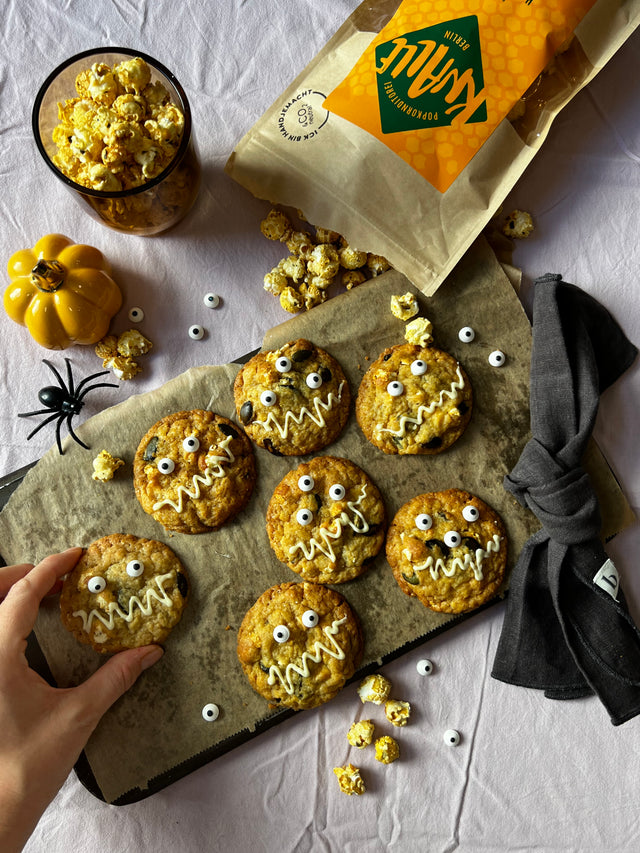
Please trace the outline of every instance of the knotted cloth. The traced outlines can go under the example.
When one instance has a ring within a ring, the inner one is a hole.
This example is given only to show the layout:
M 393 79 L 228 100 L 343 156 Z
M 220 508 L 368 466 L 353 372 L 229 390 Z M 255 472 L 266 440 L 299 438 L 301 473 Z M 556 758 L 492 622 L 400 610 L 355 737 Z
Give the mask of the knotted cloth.
M 596 693 L 616 726 L 640 713 L 640 634 L 629 613 L 615 567 L 608 558 L 600 538 L 601 519 L 597 498 L 581 461 L 594 426 L 601 393 L 621 376 L 634 360 L 638 349 L 629 341 L 607 310 L 589 295 L 552 273 L 535 280 L 530 388 L 531 438 L 503 486 L 536 515 L 543 527 L 526 542 L 511 577 L 504 622 L 492 672 L 493 678 L 517 685 L 542 689 L 549 698 L 568 699 Z

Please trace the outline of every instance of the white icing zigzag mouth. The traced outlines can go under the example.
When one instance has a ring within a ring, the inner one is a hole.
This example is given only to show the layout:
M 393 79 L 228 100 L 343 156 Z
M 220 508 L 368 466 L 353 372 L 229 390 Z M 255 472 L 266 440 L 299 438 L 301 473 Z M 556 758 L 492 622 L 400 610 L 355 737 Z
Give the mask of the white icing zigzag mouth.
M 347 615 L 340 619 L 334 620 L 331 626 L 327 626 L 322 629 L 333 648 L 330 648 L 319 640 L 314 643 L 313 652 L 303 651 L 300 666 L 292 663 L 287 664 L 284 675 L 279 665 L 274 664 L 269 667 L 268 685 L 273 686 L 278 678 L 286 692 L 291 696 L 294 692 L 294 687 L 292 683 L 292 673 L 296 673 L 306 679 L 310 674 L 308 663 L 311 661 L 318 664 L 322 658 L 322 652 L 337 660 L 345 660 L 345 654 L 334 638 L 339 631 L 341 625 L 347 621 Z
M 254 423 L 260 425 L 267 431 L 271 431 L 275 428 L 283 439 L 287 439 L 290 423 L 294 422 L 299 426 L 306 417 L 322 429 L 326 424 L 323 413 L 330 410 L 341 401 L 344 382 L 340 382 L 337 395 L 330 391 L 325 402 L 318 395 L 312 400 L 315 416 L 307 406 L 302 407 L 297 415 L 290 410 L 285 413 L 284 426 L 280 423 L 273 412 L 269 412 L 265 420 L 256 419 Z
M 344 510 L 335 520 L 332 528 L 319 528 L 316 536 L 311 537 L 308 547 L 303 541 L 297 542 L 288 549 L 291 555 L 301 550 L 306 560 L 312 560 L 319 551 L 332 562 L 336 563 L 336 557 L 330 539 L 336 540 L 341 537 L 343 529 L 348 526 L 355 532 L 363 534 L 369 531 L 370 527 L 364 516 L 358 508 L 366 496 L 367 483 L 361 486 L 360 496 L 356 502 L 347 502 L 348 507 L 352 512 L 354 517 L 353 521 Z
M 400 425 L 398 429 L 385 428 L 378 424 L 378 429 L 380 433 L 390 433 L 395 436 L 401 437 L 406 435 L 407 428 L 407 424 L 412 424 L 419 428 L 424 421 L 425 417 L 433 413 L 436 409 L 441 408 L 447 399 L 454 400 L 458 394 L 465 386 L 464 378 L 461 372 L 460 365 L 457 365 L 456 373 L 457 379 L 452 382 L 449 389 L 440 390 L 439 397 L 428 405 L 423 405 L 419 406 L 416 416 L 401 415 L 399 419 Z
M 136 607 L 145 616 L 151 615 L 152 609 L 152 598 L 164 607 L 171 608 L 173 603 L 171 599 L 164 589 L 163 584 L 175 573 L 170 572 L 154 577 L 158 592 L 153 588 L 148 589 L 141 600 L 136 594 L 130 597 L 128 605 L 128 611 L 124 611 L 117 602 L 113 601 L 108 604 L 108 612 L 106 616 L 93 608 L 88 614 L 83 609 L 72 613 L 73 617 L 81 617 L 83 624 L 83 630 L 88 633 L 95 618 L 109 630 L 113 629 L 116 616 L 129 623 L 134 619 Z
M 199 499 L 201 493 L 200 486 L 210 487 L 216 478 L 226 477 L 227 471 L 221 466 L 231 464 L 235 461 L 235 457 L 229 447 L 233 437 L 229 436 L 220 443 L 220 447 L 226 455 L 222 456 L 213 454 L 210 449 L 206 458 L 207 464 L 203 475 L 194 474 L 192 478 L 193 487 L 192 491 L 180 483 L 177 487 L 177 501 L 167 498 L 153 504 L 153 512 L 164 506 L 170 506 L 180 514 L 183 510 L 184 498 L 195 500 Z
M 429 571 L 433 580 L 436 581 L 440 572 L 447 577 L 452 577 L 456 571 L 465 571 L 472 569 L 475 579 L 479 581 L 483 579 L 482 564 L 491 554 L 499 552 L 502 539 L 497 533 L 492 538 L 486 545 L 485 549 L 477 548 L 474 555 L 467 551 L 462 557 L 457 556 L 450 560 L 445 560 L 440 557 L 435 558 L 430 554 L 422 564 L 411 564 L 411 552 L 407 549 L 403 550 L 402 554 L 410 563 L 414 572 Z

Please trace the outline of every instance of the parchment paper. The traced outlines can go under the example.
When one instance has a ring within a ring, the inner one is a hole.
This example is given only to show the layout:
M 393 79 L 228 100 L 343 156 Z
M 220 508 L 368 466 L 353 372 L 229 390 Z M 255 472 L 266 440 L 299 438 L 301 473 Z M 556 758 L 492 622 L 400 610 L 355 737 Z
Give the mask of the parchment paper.
M 234 418 L 231 386 L 239 365 L 195 367 L 155 391 L 132 398 L 97 415 L 77 428 L 78 435 L 91 446 L 91 453 L 66 439 L 63 457 L 53 447 L 26 477 L 0 516 L 0 547 L 6 563 L 33 561 L 74 544 L 85 545 L 114 531 L 158 539 L 171 546 L 184 563 L 192 582 L 192 596 L 181 621 L 166 642 L 166 654 L 105 716 L 84 751 L 98 794 L 109 802 L 127 802 L 144 797 L 289 715 L 288 711 L 275 712 L 249 687 L 235 655 L 236 633 L 244 613 L 268 586 L 299 578 L 277 560 L 268 543 L 263 517 L 274 486 L 300 459 L 275 457 L 256 447 L 259 483 L 248 507 L 232 522 L 216 532 L 199 535 L 170 534 L 143 512 L 134 495 L 130 466 L 140 438 L 156 420 L 176 410 L 203 407 Z M 510 542 L 509 567 L 538 522 L 502 489 L 502 479 L 516 461 L 529 435 L 528 382 L 531 329 L 517 296 L 485 240 L 476 243 L 436 295 L 428 300 L 394 270 L 279 326 L 266 335 L 266 349 L 298 337 L 307 337 L 340 359 L 355 395 L 363 371 L 385 346 L 403 341 L 404 324 L 389 313 L 390 295 L 411 290 L 418 295 L 422 313 L 432 320 L 437 344 L 459 358 L 470 377 L 475 393 L 473 416 L 465 435 L 445 454 L 429 457 L 387 457 L 363 439 L 353 414 L 342 437 L 322 453 L 346 456 L 367 470 L 382 491 L 390 518 L 406 500 L 424 491 L 456 487 L 466 488 L 491 504 L 504 518 Z M 380 555 L 363 577 L 337 587 L 358 613 L 364 628 L 365 654 L 359 675 L 456 621 L 454 617 L 433 613 L 399 591 L 384 557 Z M 42 606 L 35 633 L 58 685 L 75 685 L 100 665 L 102 656 L 79 644 L 62 628 L 56 600 Z M 104 447 L 127 462 L 109 484 L 91 480 L 92 458 Z M 626 503 L 605 465 L 597 460 L 615 527 Z M 497 347 L 507 354 L 505 367 L 491 368 L 486 357 Z M 222 711 L 214 723 L 204 722 L 200 710 L 211 701 Z M 477 331 L 473 344 L 461 344 L 456 333 L 466 324 Z

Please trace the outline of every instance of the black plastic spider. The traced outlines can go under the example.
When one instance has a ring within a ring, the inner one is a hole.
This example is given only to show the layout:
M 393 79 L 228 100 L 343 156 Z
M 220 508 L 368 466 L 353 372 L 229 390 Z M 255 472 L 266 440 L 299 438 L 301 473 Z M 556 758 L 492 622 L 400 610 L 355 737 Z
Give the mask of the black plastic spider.
M 38 399 L 47 408 L 25 413 L 19 413 L 17 417 L 28 417 L 52 413 L 46 418 L 27 436 L 27 440 L 31 439 L 38 431 L 51 422 L 57 419 L 56 438 L 59 453 L 63 455 L 60 435 L 62 424 L 66 421 L 68 431 L 72 438 L 85 449 L 89 449 L 87 445 L 79 439 L 73 430 L 71 423 L 72 419 L 79 414 L 84 404 L 84 397 L 91 391 L 100 387 L 119 387 L 115 384 L 106 382 L 86 385 L 93 380 L 110 372 L 104 371 L 90 375 L 84 379 L 75 387 L 69 358 L 65 358 L 67 369 L 67 385 L 54 365 L 44 358 L 43 363 L 47 365 L 58 381 L 59 386 L 48 386 L 41 389 L 38 393 Z

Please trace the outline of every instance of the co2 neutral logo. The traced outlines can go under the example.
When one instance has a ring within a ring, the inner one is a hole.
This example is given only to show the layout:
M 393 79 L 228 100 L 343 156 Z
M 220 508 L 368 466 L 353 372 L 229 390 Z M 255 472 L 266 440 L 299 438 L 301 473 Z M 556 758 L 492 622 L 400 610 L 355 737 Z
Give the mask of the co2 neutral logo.
M 322 93 L 310 89 L 306 89 L 289 99 L 280 111 L 278 118 L 278 130 L 285 139 L 292 142 L 303 142 L 314 138 L 326 122 L 329 115 L 328 111 L 322 105 L 326 96 Z

